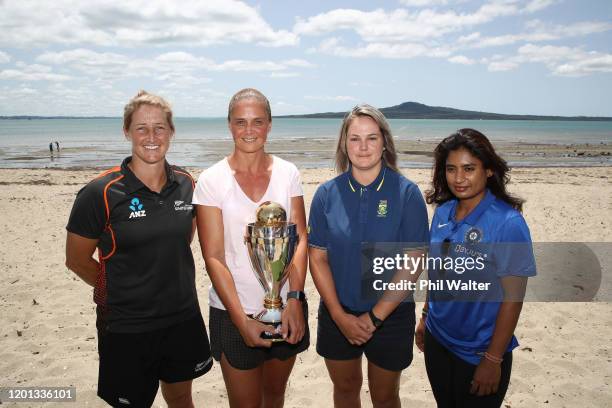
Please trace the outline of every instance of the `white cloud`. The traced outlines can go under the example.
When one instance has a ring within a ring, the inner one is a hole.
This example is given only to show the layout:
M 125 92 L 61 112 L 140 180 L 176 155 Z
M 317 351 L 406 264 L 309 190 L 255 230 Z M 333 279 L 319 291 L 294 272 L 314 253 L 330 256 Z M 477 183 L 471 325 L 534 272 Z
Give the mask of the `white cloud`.
M 257 9 L 239 1 L 233 0 L 185 0 L 179 3 L 156 0 L 140 0 L 121 2 L 108 0 L 89 2 L 70 0 L 56 0 L 52 2 L 36 2 L 20 1 L 0 2 L 0 44 L 15 47 L 28 47 L 52 44 L 72 45 L 79 44 L 91 44 L 99 46 L 128 46 L 197 45 L 206 46 L 214 44 L 249 43 L 272 47 L 297 45 L 298 39 L 296 35 L 286 30 L 274 30 L 262 17 Z
M 583 36 L 612 30 L 612 23 L 606 22 L 590 21 L 580 22 L 564 25 L 552 25 L 544 23 L 538 20 L 534 20 L 527 23 L 528 32 L 488 37 L 483 37 L 478 31 L 458 38 L 457 42 L 460 46 L 467 45 L 468 47 L 479 48 L 510 45 L 519 42 L 540 42 L 558 40 L 567 38 Z
M 473 12 L 469 13 L 459 13 L 453 10 L 438 11 L 431 9 L 426 9 L 413 12 L 403 9 L 388 11 L 381 9 L 370 11 L 364 11 L 353 9 L 336 9 L 305 19 L 299 17 L 294 27 L 294 33 L 305 35 L 320 35 L 341 30 L 354 30 L 365 42 L 388 42 L 411 41 L 439 38 L 447 34 L 469 27 L 490 22 L 500 17 L 516 15 L 530 10 L 521 8 L 519 3 L 515 1 L 494 1 L 483 5 Z
M 450 58 L 448 58 L 448 61 L 452 63 L 464 65 L 472 65 L 476 63 L 476 61 L 467 57 L 463 55 L 457 55 Z
M 562 76 L 583 76 L 595 73 L 608 73 L 612 72 L 612 54 L 606 54 L 594 51 L 585 51 L 580 48 L 576 48 L 560 46 L 549 46 L 551 45 L 540 46 L 532 44 L 527 44 L 519 48 L 516 55 L 508 57 L 496 56 L 489 60 L 482 61 L 488 64 L 489 71 L 508 71 L 518 68 L 521 64 L 530 63 L 539 63 L 543 64 L 551 71 L 553 75 Z
M 400 0 L 400 3 L 406 6 L 413 7 L 427 7 L 439 5 L 444 5 L 448 4 L 448 0 Z
M 308 61 L 301 59 L 289 59 L 291 60 L 287 60 L 283 61 L 283 64 L 287 66 L 295 67 L 308 68 L 315 68 L 316 66 L 317 65 L 311 63 Z
M 38 56 L 36 60 L 40 62 L 58 65 L 64 65 L 77 64 L 83 66 L 119 66 L 126 65 L 129 61 L 129 57 L 121 54 L 106 52 L 101 53 L 86 49 L 79 48 L 79 49 L 68 50 L 59 52 L 46 52 Z
M 218 71 L 278 71 L 286 69 L 286 66 L 282 65 L 282 64 L 270 61 L 241 60 L 229 60 L 222 63 L 216 65 L 211 69 Z
M 151 58 L 132 58 L 127 55 L 115 53 L 102 53 L 85 49 L 77 49 L 58 52 L 46 52 L 37 57 L 36 61 L 72 68 L 90 76 L 104 77 L 110 80 L 147 76 L 155 77 L 159 79 L 172 77 L 177 79 L 181 77 L 190 78 L 195 78 L 196 73 L 203 71 L 209 71 L 224 72 L 228 71 L 243 72 L 265 72 L 284 71 L 290 68 L 312 68 L 317 66 L 303 59 L 290 59 L 277 62 L 262 60 L 230 60 L 218 63 L 210 59 L 196 56 L 186 52 L 173 52 L 163 53 Z M 186 83 L 182 79 L 180 83 Z
M 416 43 L 370 43 L 363 45 L 348 47 L 344 45 L 341 39 L 337 38 L 330 38 L 321 42 L 317 50 L 323 53 L 338 56 L 347 57 L 370 58 L 407 59 L 423 56 L 432 57 L 448 57 L 452 50 L 440 47 L 429 47 L 425 45 Z
M 493 72 L 508 71 L 516 69 L 519 65 L 519 63 L 508 60 L 509 61 L 498 61 L 492 62 L 488 64 L 488 70 Z
M 72 79 L 70 76 L 52 72 L 52 68 L 44 65 L 34 64 L 29 65 L 23 62 L 19 61 L 15 64 L 15 69 L 7 69 L 0 71 L 0 79 L 6 80 L 25 81 L 66 81 Z
M 529 2 L 522 0 L 495 0 L 484 4 L 472 11 L 457 11 L 453 9 L 440 10 L 428 8 L 419 10 L 397 9 L 388 11 L 381 9 L 366 11 L 354 9 L 336 9 L 306 18 L 298 18 L 294 28 L 296 34 L 307 36 L 317 36 L 344 31 L 355 32 L 361 41 L 349 43 L 338 36 L 324 38 L 318 47 L 309 48 L 308 53 L 318 52 L 331 55 L 347 57 L 405 59 L 423 56 L 429 57 L 446 58 L 461 49 L 513 43 L 519 41 L 519 37 L 514 36 L 494 38 L 483 38 L 479 32 L 461 36 L 456 42 L 451 41 L 448 36 L 475 26 L 490 23 L 503 17 L 516 16 L 537 11 L 554 4 L 547 0 L 536 0 Z M 442 1 L 430 0 L 406 0 L 402 4 L 423 6 L 446 3 Z
M 300 75 L 299 73 L 293 72 L 273 72 L 268 76 L 271 78 L 288 78 L 299 77 Z
M 524 12 L 529 13 L 533 13 L 544 9 L 554 4 L 556 0 L 532 0 L 527 4 L 523 10 Z
M 11 60 L 11 59 L 10 55 L 2 51 L 0 51 L 0 64 L 7 63 Z

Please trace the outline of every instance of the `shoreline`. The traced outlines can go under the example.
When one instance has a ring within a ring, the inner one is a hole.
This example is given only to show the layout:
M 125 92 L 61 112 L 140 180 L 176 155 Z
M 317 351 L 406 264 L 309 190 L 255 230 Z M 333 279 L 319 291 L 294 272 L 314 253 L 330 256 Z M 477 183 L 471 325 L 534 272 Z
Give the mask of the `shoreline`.
M 493 142 L 496 149 L 512 168 L 562 167 L 566 168 L 587 167 L 612 167 L 612 143 L 581 143 L 561 144 L 521 142 Z M 30 168 L 49 169 L 86 169 L 90 168 L 105 169 L 119 164 L 124 157 L 130 154 L 127 143 L 120 149 L 115 146 L 100 146 L 98 150 L 91 147 L 74 147 L 66 144 L 59 153 L 54 153 L 52 157 L 48 150 L 40 149 L 33 151 L 16 151 L 0 148 L 0 169 L 26 169 Z M 305 140 L 291 139 L 285 140 L 273 139 L 268 142 L 268 152 L 295 163 L 298 168 L 319 168 L 333 166 L 336 143 L 336 139 L 311 139 Z M 230 153 L 233 148 L 233 140 L 226 140 L 198 142 L 175 140 L 168 154 L 168 161 L 184 168 L 207 168 Z M 399 165 L 404 168 L 423 169 L 431 168 L 433 161 L 433 151 L 439 142 L 395 139 L 395 144 Z

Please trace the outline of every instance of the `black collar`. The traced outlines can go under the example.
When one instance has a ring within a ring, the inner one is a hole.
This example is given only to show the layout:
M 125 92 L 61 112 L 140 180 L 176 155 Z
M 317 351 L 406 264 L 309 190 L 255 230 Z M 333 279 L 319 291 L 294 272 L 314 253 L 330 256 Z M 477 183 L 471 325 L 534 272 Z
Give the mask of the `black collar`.
M 128 165 L 132 160 L 131 156 L 124 159 L 121 165 L 121 173 L 125 176 L 123 181 L 127 189 L 127 193 L 130 194 L 143 188 L 148 189 L 136 175 L 131 170 Z M 167 179 L 166 184 L 162 189 L 162 191 L 170 185 L 176 182 L 176 177 L 171 167 L 167 161 L 164 161 L 164 165 Z

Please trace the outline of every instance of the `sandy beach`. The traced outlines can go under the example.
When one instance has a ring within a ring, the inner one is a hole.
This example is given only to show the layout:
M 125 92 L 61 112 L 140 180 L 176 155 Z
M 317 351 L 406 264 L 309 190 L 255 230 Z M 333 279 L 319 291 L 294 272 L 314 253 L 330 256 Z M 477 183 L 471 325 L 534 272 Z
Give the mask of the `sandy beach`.
M 94 306 L 91 289 L 64 266 L 65 226 L 76 192 L 100 171 L 94 170 L 0 169 L 0 208 L 3 245 L 0 249 L 0 266 L 3 278 L 0 287 L 0 386 L 76 386 L 77 403 L 51 404 L 21 403 L 15 406 L 55 406 L 102 407 L 107 405 L 96 396 L 98 361 Z M 608 407 L 612 405 L 612 303 L 592 302 L 588 303 L 526 303 L 516 332 L 520 345 L 515 351 L 512 377 L 504 407 Z M 612 242 L 612 232 L 609 221 L 612 198 L 612 167 L 534 168 L 513 169 L 510 190 L 527 200 L 524 211 L 534 242 Z M 309 276 L 305 287 L 310 304 L 311 349 L 299 355 L 286 392 L 286 407 L 332 407 L 332 387 L 322 358 L 316 354 L 316 311 L 319 297 Z M 415 361 L 403 374 L 400 394 L 405 407 L 434 407 L 435 403 L 426 375 L 422 355 L 415 349 Z M 197 407 L 227 407 L 227 399 L 219 365 L 215 364 L 212 371 L 194 382 L 194 400 Z M 208 288 L 210 284 L 196 239 L 192 245 L 197 269 L 197 287 L 203 314 L 208 322 Z M 302 169 L 307 213 L 316 187 L 335 175 L 331 169 Z M 406 169 L 403 173 L 418 184 L 422 191 L 429 187 L 430 169 Z M 363 407 L 371 406 L 365 379 L 362 394 Z M 154 406 L 165 406 L 160 392 Z M 201 170 L 189 169 L 196 178 Z

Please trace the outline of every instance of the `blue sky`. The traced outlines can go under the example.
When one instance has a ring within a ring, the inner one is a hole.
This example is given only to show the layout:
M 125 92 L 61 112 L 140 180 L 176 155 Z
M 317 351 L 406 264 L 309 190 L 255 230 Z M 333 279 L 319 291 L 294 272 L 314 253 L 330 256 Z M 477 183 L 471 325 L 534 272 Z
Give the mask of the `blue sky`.
M 522 114 L 612 116 L 612 1 L 546 0 L 500 0 L 480 1 L 458 0 L 333 1 L 184 1 L 174 3 L 166 0 L 85 2 L 77 0 L 31 1 L 0 1 L 0 115 L 91 115 L 120 116 L 124 105 L 140 88 L 163 95 L 172 103 L 176 116 L 225 116 L 230 95 L 244 87 L 257 87 L 271 99 L 273 114 L 344 111 L 363 101 L 382 108 L 407 101 L 472 110 Z

